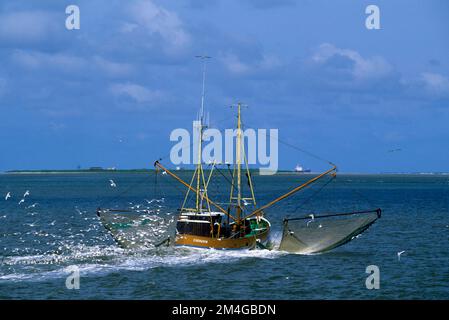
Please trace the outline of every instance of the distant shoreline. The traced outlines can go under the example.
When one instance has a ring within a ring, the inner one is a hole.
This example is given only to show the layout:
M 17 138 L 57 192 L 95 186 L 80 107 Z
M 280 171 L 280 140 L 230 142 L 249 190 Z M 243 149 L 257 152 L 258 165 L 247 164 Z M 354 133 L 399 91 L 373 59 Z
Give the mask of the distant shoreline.
M 101 170 L 81 169 L 79 170 L 11 170 L 0 173 L 5 174 L 84 174 L 107 173 L 143 173 L 154 172 L 154 169 L 133 169 L 111 170 L 105 169 Z
M 0 170 L 0 174 L 11 175 L 27 175 L 25 174 L 34 175 L 57 174 L 111 174 L 150 173 L 155 171 L 155 169 L 113 169 L 115 170 L 107 169 L 81 169 L 79 170 L 12 170 L 1 172 Z M 340 172 L 340 175 L 422 175 L 449 175 L 449 172 L 381 172 L 377 173 L 355 172 Z M 275 175 L 316 175 L 322 172 L 298 172 L 286 170 L 279 170 Z M 187 169 L 177 170 L 171 169 L 175 172 L 192 172 L 195 170 Z M 258 169 L 249 169 L 254 174 L 259 175 Z

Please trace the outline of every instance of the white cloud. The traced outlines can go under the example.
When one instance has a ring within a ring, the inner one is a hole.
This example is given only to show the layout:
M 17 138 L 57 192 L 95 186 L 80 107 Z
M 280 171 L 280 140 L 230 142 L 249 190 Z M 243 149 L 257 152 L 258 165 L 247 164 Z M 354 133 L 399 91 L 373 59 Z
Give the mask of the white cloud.
M 162 97 L 162 92 L 155 90 L 156 91 L 150 90 L 140 85 L 132 83 L 117 83 L 119 84 L 114 84 L 110 86 L 110 90 L 114 95 L 119 96 L 127 96 L 133 99 L 139 103 L 150 102 L 158 100 Z
M 434 73 L 427 73 L 427 72 L 421 74 L 421 80 L 423 81 L 426 88 L 430 93 L 441 94 L 449 94 L 449 78 L 445 77 L 442 75 Z
M 282 62 L 281 61 L 278 57 L 271 55 L 263 55 L 262 60 L 258 62 L 258 66 L 263 69 L 266 70 L 268 70 L 276 68 L 282 66 Z
M 253 61 L 253 63 L 246 63 L 241 60 L 237 55 L 231 52 L 227 52 L 219 54 L 219 59 L 231 73 L 238 74 L 245 74 L 250 72 L 265 71 L 271 70 L 278 67 L 282 65 L 281 61 L 277 57 L 270 55 L 263 55 L 260 60 Z
M 220 55 L 219 59 L 220 59 L 228 70 L 233 73 L 237 74 L 241 74 L 246 73 L 250 70 L 250 66 L 242 62 L 235 54 L 231 53 L 227 53 Z
M 94 56 L 93 59 L 93 63 L 97 65 L 100 69 L 108 75 L 113 76 L 124 76 L 128 75 L 134 71 L 134 69 L 132 65 L 127 63 L 120 63 L 111 61 L 103 58 L 99 56 Z
M 15 50 L 12 54 L 12 60 L 20 65 L 24 67 L 31 68 L 54 68 L 66 71 L 80 70 L 86 66 L 87 61 L 83 58 L 71 55 L 61 53 L 51 54 L 35 51 Z
M 176 13 L 170 11 L 147 0 L 148 1 L 139 1 L 132 5 L 130 8 L 131 15 L 137 25 L 145 29 L 151 35 L 156 34 L 160 35 L 166 43 L 170 46 L 177 48 L 185 46 L 190 43 L 190 36 L 183 28 L 182 22 Z M 127 23 L 123 26 L 122 31 L 127 32 L 131 32 L 136 29 L 136 25 L 133 23 Z
M 128 33 L 133 32 L 137 27 L 138 29 L 138 25 L 134 23 L 130 23 L 126 22 L 120 26 L 120 32 L 124 33 Z
M 126 76 L 132 73 L 134 69 L 132 65 L 127 63 L 120 63 L 108 60 L 100 56 L 94 56 L 89 58 L 85 58 L 73 55 L 62 53 L 53 53 L 53 54 L 34 51 L 21 50 L 17 49 L 11 54 L 12 61 L 23 67 L 31 69 L 54 69 L 65 72 L 70 72 L 73 74 L 80 73 L 85 74 L 86 70 L 95 70 L 92 68 L 95 68 L 108 76 L 115 77 Z
M 37 42 L 41 41 L 45 38 L 54 33 L 57 27 L 57 24 L 60 18 L 51 13 L 40 11 L 24 11 L 20 12 L 14 12 L 2 14 L 0 16 L 0 40 L 6 41 L 23 42 Z
M 383 58 L 379 57 L 364 58 L 356 51 L 348 49 L 344 49 L 338 48 L 331 44 L 325 43 L 321 45 L 312 57 L 312 61 L 317 64 L 322 64 L 326 62 L 334 56 L 341 56 L 346 58 L 353 62 L 353 67 L 351 71 L 354 78 L 358 80 L 362 80 L 376 78 L 381 78 L 391 73 L 392 69 L 389 63 L 384 60 Z

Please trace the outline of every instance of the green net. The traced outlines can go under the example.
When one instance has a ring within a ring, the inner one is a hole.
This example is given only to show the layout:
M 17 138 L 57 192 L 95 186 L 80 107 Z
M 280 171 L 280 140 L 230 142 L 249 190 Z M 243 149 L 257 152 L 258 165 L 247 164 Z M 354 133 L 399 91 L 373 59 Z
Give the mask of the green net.
M 108 230 L 116 242 L 123 248 L 153 248 L 163 244 L 168 244 L 168 239 L 172 237 L 173 229 L 173 219 L 168 219 L 155 215 L 135 213 L 131 211 L 121 210 L 98 209 L 97 213 L 103 226 Z
M 348 242 L 364 231 L 376 221 L 381 215 L 380 209 L 377 210 L 325 215 L 318 216 L 310 215 L 306 217 L 288 219 L 284 220 L 284 227 L 281 242 L 279 246 L 279 250 L 301 254 L 307 254 L 318 253 L 330 250 L 342 245 Z

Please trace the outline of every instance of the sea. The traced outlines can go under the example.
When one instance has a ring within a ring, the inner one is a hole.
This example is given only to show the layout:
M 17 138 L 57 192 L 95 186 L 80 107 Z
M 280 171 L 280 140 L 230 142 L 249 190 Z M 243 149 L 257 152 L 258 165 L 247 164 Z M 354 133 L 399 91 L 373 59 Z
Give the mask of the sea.
M 286 299 L 290 300 L 315 299 L 449 299 L 449 174 L 340 174 L 333 180 L 325 179 L 265 211 L 266 216 L 272 223 L 271 241 L 275 244 L 280 241 L 284 218 L 382 208 L 382 216 L 368 230 L 345 245 L 324 253 L 305 255 L 292 254 L 276 250 L 246 250 L 229 251 L 175 247 L 152 247 L 129 249 L 119 247 L 96 215 L 97 208 L 143 209 L 165 219 L 173 220 L 184 198 L 185 188 L 168 176 L 149 171 L 137 173 L 104 172 L 92 173 L 0 174 L 0 299 Z M 257 204 L 262 205 L 311 178 L 312 174 L 286 173 L 268 176 L 253 175 Z M 211 199 L 225 202 L 229 195 L 230 185 L 225 172 L 214 172 L 208 190 Z M 190 181 L 191 173 L 179 171 L 179 175 L 186 181 Z M 371 286 L 373 270 L 377 270 L 377 287 Z M 72 278 L 78 275 L 78 287 Z

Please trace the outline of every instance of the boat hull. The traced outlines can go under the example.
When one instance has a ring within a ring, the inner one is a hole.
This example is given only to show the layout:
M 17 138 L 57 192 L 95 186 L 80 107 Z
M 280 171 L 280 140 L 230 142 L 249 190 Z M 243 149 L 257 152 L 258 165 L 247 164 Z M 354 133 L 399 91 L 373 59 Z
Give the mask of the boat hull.
M 268 225 L 269 227 L 263 231 L 259 233 L 243 237 L 237 238 L 215 238 L 203 236 L 184 234 L 179 234 L 176 236 L 175 243 L 176 246 L 184 246 L 201 248 L 212 249 L 229 250 L 248 249 L 252 249 L 256 247 L 257 242 L 263 243 L 267 241 L 270 229 L 269 223 Z
M 236 249 L 251 249 L 255 247 L 256 243 L 256 237 L 254 236 L 246 238 L 231 239 L 215 238 L 207 237 L 192 235 L 179 235 L 176 237 L 175 244 L 177 246 L 184 246 L 204 248 L 215 249 L 229 250 Z

